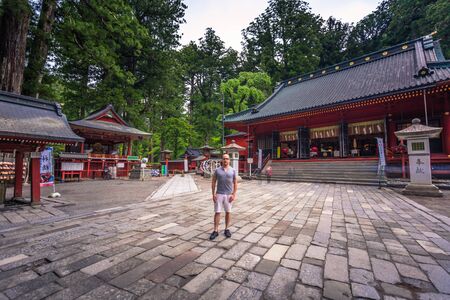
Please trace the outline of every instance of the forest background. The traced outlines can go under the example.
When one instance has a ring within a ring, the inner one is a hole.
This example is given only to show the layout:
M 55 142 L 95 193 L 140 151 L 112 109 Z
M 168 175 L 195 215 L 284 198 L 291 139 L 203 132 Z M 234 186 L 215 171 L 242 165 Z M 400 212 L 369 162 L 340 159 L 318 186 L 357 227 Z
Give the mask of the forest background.
M 180 45 L 179 26 L 183 23 L 186 5 L 180 0 L 0 0 L 0 89 L 26 95 L 60 102 L 69 120 L 80 119 L 111 102 L 117 111 L 130 125 L 153 134 L 151 139 L 135 142 L 132 154 L 146 156 L 158 162 L 160 149 L 171 149 L 175 158 L 184 153 L 186 147 L 200 147 L 207 144 L 217 147 L 222 145 L 222 109 L 227 114 L 241 111 L 265 100 L 280 81 L 390 46 L 436 32 L 434 37 L 440 39 L 445 57 L 450 58 L 450 0 L 382 0 L 374 11 L 355 24 L 345 23 L 334 17 L 326 19 L 312 12 L 307 2 L 299 0 L 269 0 L 266 10 L 242 30 L 242 52 L 227 48 L 212 28 L 207 28 L 203 37 L 184 46 Z

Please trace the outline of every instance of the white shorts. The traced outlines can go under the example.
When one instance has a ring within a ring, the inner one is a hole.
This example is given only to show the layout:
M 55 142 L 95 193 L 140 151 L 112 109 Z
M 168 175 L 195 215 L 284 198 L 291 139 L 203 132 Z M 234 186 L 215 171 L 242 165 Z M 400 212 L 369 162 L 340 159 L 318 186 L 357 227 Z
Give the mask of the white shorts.
M 226 212 L 231 212 L 231 209 L 232 205 L 229 201 L 229 199 L 231 196 L 232 195 L 217 194 L 217 199 L 214 204 L 214 208 L 216 213 L 220 213 L 224 210 Z

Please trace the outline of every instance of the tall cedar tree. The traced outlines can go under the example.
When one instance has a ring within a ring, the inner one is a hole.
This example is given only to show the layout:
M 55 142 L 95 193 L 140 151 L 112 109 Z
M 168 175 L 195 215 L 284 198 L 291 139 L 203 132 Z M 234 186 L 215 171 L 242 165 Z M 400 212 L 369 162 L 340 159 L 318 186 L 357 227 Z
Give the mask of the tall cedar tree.
M 319 64 L 321 50 L 320 39 L 320 28 L 322 23 L 322 19 L 311 12 L 307 2 L 299 0 L 270 0 L 268 8 L 250 24 L 250 26 L 243 31 L 245 58 L 247 62 L 247 66 L 256 65 L 251 70 L 257 69 L 267 72 L 271 77 L 274 82 L 286 79 L 297 74 L 311 71 L 317 68 Z
M 23 79 L 24 75 L 26 46 L 28 30 L 31 16 L 31 8 L 27 0 L 5 0 L 1 2 L 1 10 L 2 12 L 0 24 L 0 89 L 3 90 L 20 94 L 22 90 Z
M 234 50 L 230 48 L 225 48 L 224 43 L 211 28 L 207 28 L 204 36 L 200 39 L 198 44 L 192 42 L 181 50 L 180 59 L 182 63 L 185 74 L 184 78 L 186 86 L 185 94 L 188 110 L 189 120 L 193 126 L 198 138 L 191 141 L 190 145 L 200 146 L 206 143 L 216 145 L 220 145 L 221 123 L 219 117 L 222 112 L 222 96 L 220 92 L 220 83 L 228 79 L 237 75 L 238 67 L 238 53 Z
M 57 0 L 43 0 L 38 24 L 32 42 L 31 49 L 28 61 L 28 64 L 25 70 L 25 79 L 24 83 L 23 94 L 35 97 L 39 97 L 39 91 L 45 71 L 44 68 L 47 59 L 49 47 L 55 16 L 56 4 Z
M 348 23 L 344 23 L 330 16 L 324 23 L 322 27 L 321 38 L 321 52 L 319 66 L 321 68 L 329 66 L 340 62 L 344 60 L 345 56 L 348 37 L 350 30 L 350 26 Z

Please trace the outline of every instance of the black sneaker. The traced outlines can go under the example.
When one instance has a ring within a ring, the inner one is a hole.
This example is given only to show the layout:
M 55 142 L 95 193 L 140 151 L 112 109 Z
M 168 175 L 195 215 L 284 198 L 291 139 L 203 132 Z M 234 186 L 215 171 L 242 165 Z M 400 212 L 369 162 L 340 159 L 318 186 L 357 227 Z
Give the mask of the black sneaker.
M 231 237 L 231 233 L 229 229 L 225 229 L 224 233 L 227 238 L 230 238 Z
M 214 240 L 217 236 L 218 238 L 218 232 L 217 231 L 213 231 L 210 236 L 209 239 L 212 240 Z

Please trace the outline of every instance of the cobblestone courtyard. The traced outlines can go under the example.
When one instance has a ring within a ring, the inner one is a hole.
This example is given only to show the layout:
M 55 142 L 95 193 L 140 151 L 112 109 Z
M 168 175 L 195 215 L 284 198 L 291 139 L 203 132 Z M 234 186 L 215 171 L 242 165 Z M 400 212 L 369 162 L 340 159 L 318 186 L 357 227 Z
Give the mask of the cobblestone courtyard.
M 450 223 L 448 219 L 414 204 L 411 200 L 390 190 L 363 186 L 276 182 L 269 184 L 245 181 L 240 184 L 233 215 L 232 237 L 228 240 L 222 234 L 212 243 L 208 238 L 212 228 L 212 207 L 209 182 L 198 178 L 202 192 L 160 200 L 148 200 L 99 211 L 91 215 L 66 217 L 45 223 L 0 229 L 0 299 L 135 299 L 315 299 L 345 299 L 352 298 L 393 299 L 397 297 L 409 299 L 450 299 Z

